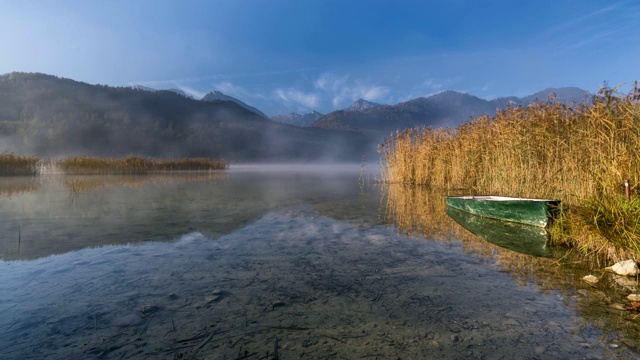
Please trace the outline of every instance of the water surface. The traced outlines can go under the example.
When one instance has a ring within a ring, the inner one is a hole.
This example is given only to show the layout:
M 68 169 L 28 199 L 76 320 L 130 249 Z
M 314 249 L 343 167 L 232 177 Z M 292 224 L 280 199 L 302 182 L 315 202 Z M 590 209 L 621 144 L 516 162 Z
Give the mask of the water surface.
M 314 167 L 240 167 L 224 172 L 150 176 L 10 178 L 0 183 L 0 255 L 0 358 L 98 358 L 102 359 L 143 358 L 285 359 L 292 358 L 596 358 L 637 357 L 638 322 L 634 315 L 622 309 L 624 293 L 635 285 L 605 277 L 594 287 L 579 280 L 593 269 L 566 266 L 553 259 L 538 258 L 501 249 L 466 231 L 446 216 L 443 202 L 416 189 L 377 186 L 372 180 L 377 168 L 354 165 Z

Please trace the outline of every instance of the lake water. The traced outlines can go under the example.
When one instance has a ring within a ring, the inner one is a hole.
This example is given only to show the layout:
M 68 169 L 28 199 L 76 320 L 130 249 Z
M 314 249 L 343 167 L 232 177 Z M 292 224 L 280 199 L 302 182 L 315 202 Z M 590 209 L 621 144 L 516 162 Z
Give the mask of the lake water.
M 146 358 L 155 359 L 312 359 L 471 358 L 496 359 L 637 358 L 639 354 L 639 316 L 624 309 L 626 294 L 636 290 L 636 280 L 615 278 L 599 270 L 549 258 L 540 258 L 500 248 L 468 232 L 446 215 L 443 197 L 417 188 L 376 185 L 377 166 L 236 166 L 226 172 L 135 176 L 77 176 L 45 175 L 34 178 L 0 178 L 0 359 L 98 359 Z M 597 285 L 589 285 L 580 279 L 589 273 L 603 278 Z

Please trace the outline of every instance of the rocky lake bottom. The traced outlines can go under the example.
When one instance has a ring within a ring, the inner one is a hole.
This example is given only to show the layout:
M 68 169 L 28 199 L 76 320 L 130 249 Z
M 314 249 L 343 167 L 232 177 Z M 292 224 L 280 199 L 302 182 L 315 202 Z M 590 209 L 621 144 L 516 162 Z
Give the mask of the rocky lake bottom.
M 572 289 L 508 272 L 502 257 L 476 253 L 452 234 L 446 241 L 406 235 L 396 227 L 355 218 L 337 219 L 329 216 L 337 200 L 323 205 L 289 204 L 274 207 L 231 231 L 216 233 L 195 230 L 176 237 L 173 241 L 149 241 L 88 247 L 28 260 L 0 261 L 0 359 L 121 359 L 128 358 L 163 359 L 463 359 L 578 359 L 633 358 L 638 355 L 629 334 L 637 334 L 637 322 L 629 322 L 627 313 L 606 304 L 586 315 L 580 304 L 596 302 L 598 290 L 580 282 Z M 618 328 L 636 326 L 635 332 L 611 330 L 610 321 L 620 321 Z

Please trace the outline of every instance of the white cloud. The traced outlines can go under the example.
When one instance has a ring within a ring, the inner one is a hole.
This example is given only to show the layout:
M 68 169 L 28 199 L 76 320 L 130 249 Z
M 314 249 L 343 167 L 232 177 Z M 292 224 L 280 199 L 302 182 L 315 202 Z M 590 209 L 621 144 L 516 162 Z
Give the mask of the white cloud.
M 196 99 L 200 99 L 204 97 L 206 94 L 206 93 L 198 91 L 198 90 L 185 86 L 181 85 L 178 85 L 178 89 L 190 95 L 194 98 Z
M 350 75 L 339 76 L 331 73 L 324 73 L 316 80 L 314 84 L 316 88 L 324 92 L 331 99 L 334 110 L 335 109 L 344 107 L 357 100 L 362 99 L 370 101 L 383 101 L 390 91 L 388 87 L 380 85 L 372 84 L 362 80 L 350 80 Z
M 233 95 L 235 96 L 242 95 L 246 94 L 246 92 L 242 87 L 232 84 L 234 83 L 228 82 L 221 82 L 214 85 L 214 88 L 219 91 L 225 94 L 226 95 Z
M 292 103 L 296 104 L 301 105 L 309 109 L 314 109 L 318 108 L 319 102 L 319 98 L 317 94 L 303 92 L 296 89 L 288 88 L 290 89 L 276 89 L 275 94 L 277 98 L 285 102 L 290 104 Z

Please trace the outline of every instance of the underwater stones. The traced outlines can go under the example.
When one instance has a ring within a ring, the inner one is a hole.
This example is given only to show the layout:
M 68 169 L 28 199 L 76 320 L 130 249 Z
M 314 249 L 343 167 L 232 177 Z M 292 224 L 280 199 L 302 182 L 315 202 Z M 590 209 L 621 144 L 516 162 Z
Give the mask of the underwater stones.
M 634 260 L 627 260 L 625 261 L 619 262 L 610 267 L 606 267 L 605 270 L 609 270 L 619 275 L 628 276 L 633 276 L 637 275 L 640 271 L 637 264 Z
M 126 315 L 119 317 L 114 320 L 112 324 L 117 327 L 126 327 L 135 326 L 140 324 L 142 320 L 142 317 L 134 313 L 131 313 Z
M 161 309 L 157 306 L 151 305 L 144 305 L 140 307 L 140 312 L 143 316 L 147 316 L 155 313 L 159 311 Z
M 598 283 L 599 279 L 596 276 L 592 275 L 588 275 L 581 278 L 586 282 L 591 284 L 595 284 Z
M 167 298 L 170 300 L 176 300 L 180 297 L 174 293 L 169 293 L 171 294 L 168 294 Z
M 277 307 L 281 307 L 286 305 L 286 303 L 282 301 L 278 300 L 274 300 L 276 301 L 272 301 L 271 304 L 272 310 L 276 308 Z

